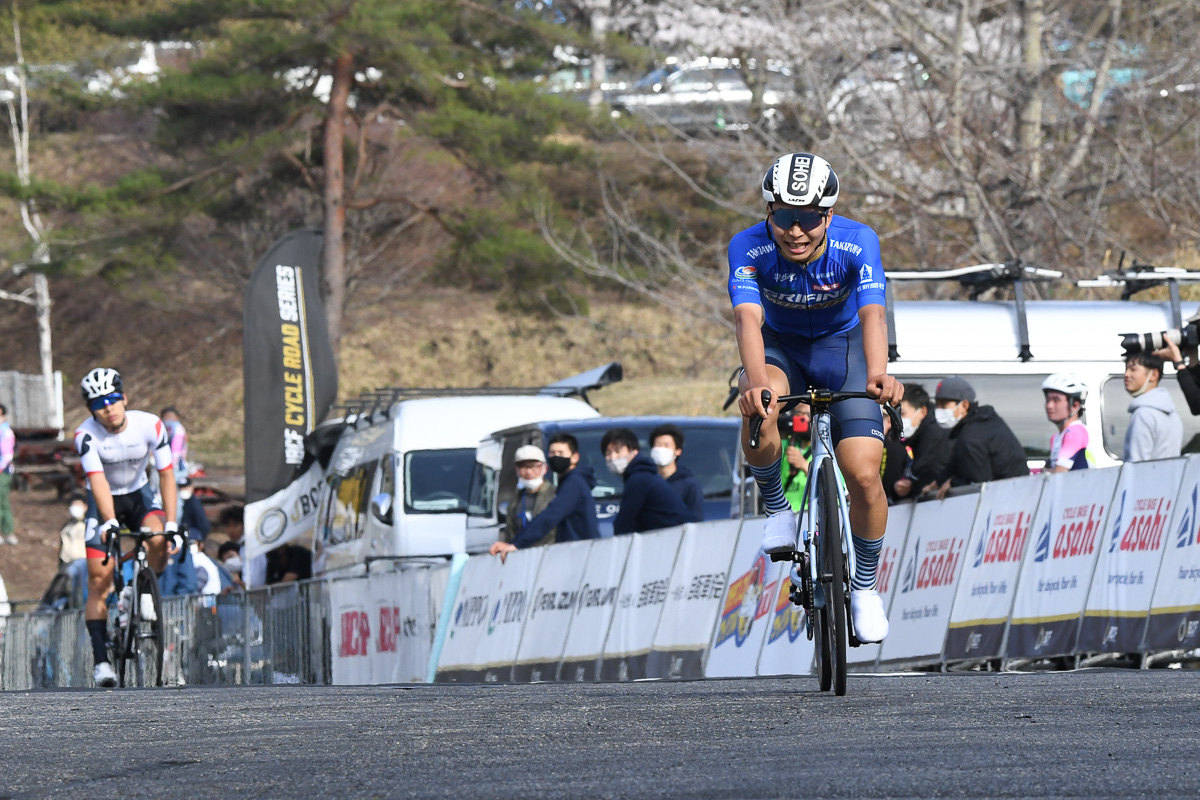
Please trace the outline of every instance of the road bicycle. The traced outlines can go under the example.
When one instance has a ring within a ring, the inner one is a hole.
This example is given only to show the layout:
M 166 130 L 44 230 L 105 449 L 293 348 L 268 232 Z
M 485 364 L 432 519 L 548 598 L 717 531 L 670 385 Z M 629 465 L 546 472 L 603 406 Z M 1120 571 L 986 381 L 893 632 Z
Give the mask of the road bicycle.
M 846 646 L 858 647 L 861 643 L 855 635 L 850 607 L 851 576 L 855 573 L 855 553 L 850 543 L 849 502 L 844 479 L 837 465 L 832 442 L 830 405 L 843 400 L 860 398 L 875 399 L 865 392 L 848 392 L 814 389 L 809 392 L 777 398 L 780 404 L 803 402 L 811 407 L 813 437 L 807 489 L 797 521 L 799 546 L 795 551 L 770 554 L 771 560 L 792 562 L 790 600 L 804 609 L 807 637 L 814 641 L 820 691 L 828 691 L 832 687 L 837 697 L 846 694 Z M 892 405 L 883 405 L 892 422 L 889 438 L 897 439 L 902 426 L 898 411 Z M 751 420 L 749 446 L 754 450 L 758 446 L 763 418 L 756 416 Z M 770 408 L 771 392 L 763 390 L 762 395 L 763 408 Z
M 153 536 L 170 535 L 146 528 L 133 532 L 123 528 L 109 537 L 103 562 L 106 566 L 110 558 L 115 559 L 114 586 L 118 600 L 118 610 L 109 639 L 110 659 L 118 676 L 119 686 L 162 686 L 165 641 L 161 593 L 156 573 L 148 565 L 145 547 L 146 541 Z M 132 579 L 126 584 L 121 566 L 124 560 L 132 558 Z M 121 539 L 131 539 L 135 543 L 132 552 L 123 557 L 120 543 Z M 126 585 L 133 588 L 132 595 L 121 600 Z M 143 605 L 145 596 L 150 598 L 149 605 L 153 610 L 152 616 Z M 184 553 L 187 546 L 186 533 L 182 531 Z

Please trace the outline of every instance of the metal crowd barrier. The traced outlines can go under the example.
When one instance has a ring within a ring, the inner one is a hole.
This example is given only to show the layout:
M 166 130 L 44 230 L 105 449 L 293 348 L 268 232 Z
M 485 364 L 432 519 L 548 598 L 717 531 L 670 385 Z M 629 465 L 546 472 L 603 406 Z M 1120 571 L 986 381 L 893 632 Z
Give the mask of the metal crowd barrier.
M 327 580 L 311 580 L 222 596 L 198 595 L 164 598 L 164 685 L 254 685 L 290 683 L 327 684 L 331 682 L 330 622 Z M 0 619 L 0 691 L 94 686 L 92 679 L 93 659 L 81 609 L 62 612 L 31 612 Z

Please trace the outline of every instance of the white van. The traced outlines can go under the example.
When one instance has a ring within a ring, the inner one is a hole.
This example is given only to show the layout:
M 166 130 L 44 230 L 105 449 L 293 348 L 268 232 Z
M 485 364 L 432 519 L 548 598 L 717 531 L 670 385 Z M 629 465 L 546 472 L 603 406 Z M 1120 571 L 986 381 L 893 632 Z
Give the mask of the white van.
M 494 479 L 487 467 L 476 463 L 476 448 L 481 440 L 496 430 L 539 421 L 595 418 L 601 415 L 584 400 L 564 395 L 577 394 L 586 399 L 586 391 L 621 379 L 620 364 L 612 364 L 551 386 L 528 390 L 448 389 L 383 391 L 365 399 L 378 407 L 346 414 L 344 429 L 332 452 L 320 491 L 313 541 L 314 575 L 361 565 L 376 557 L 440 556 L 485 550 L 495 539 L 495 530 L 467 525 L 471 504 L 490 500 Z
M 967 379 L 976 390 L 978 404 L 994 406 L 1025 448 L 1031 467 L 1043 467 L 1055 428 L 1045 418 L 1041 382 L 1052 372 L 1076 373 L 1089 387 L 1084 418 L 1096 467 L 1120 463 L 1131 398 L 1123 386 L 1124 358 L 1120 334 L 1162 331 L 1175 326 L 1170 303 L 1122 301 L 1030 301 L 1025 304 L 1031 360 L 1022 361 L 1016 305 L 1011 302 L 949 301 L 911 302 L 897 301 L 894 305 L 894 335 L 897 358 L 889 364 L 889 373 L 906 382 L 920 382 L 932 397 L 939 379 L 954 373 Z M 1200 420 L 1191 416 L 1169 364 L 1162 384 L 1171 392 L 1184 424 L 1184 452 L 1200 452 Z M 1184 320 L 1196 312 L 1197 303 L 1183 303 L 1181 309 Z

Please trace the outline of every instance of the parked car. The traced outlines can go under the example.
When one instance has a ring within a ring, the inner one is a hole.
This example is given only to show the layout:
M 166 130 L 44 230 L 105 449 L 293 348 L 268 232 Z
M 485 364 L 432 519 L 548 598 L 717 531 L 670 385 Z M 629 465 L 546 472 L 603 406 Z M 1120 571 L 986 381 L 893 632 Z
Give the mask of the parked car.
M 783 109 L 795 96 L 792 79 L 789 71 L 778 65 L 768 65 L 766 85 L 762 96 L 763 120 L 750 120 L 752 93 L 734 59 L 707 59 L 691 64 L 658 80 L 650 81 L 639 80 L 632 91 L 611 93 L 608 98 L 614 116 L 634 115 L 654 124 L 667 125 L 691 132 L 706 130 L 744 130 L 757 121 L 771 126 L 782 117 Z
M 552 437 L 561 432 L 573 435 L 579 442 L 581 463 L 592 468 L 598 481 L 593 493 L 602 536 L 612 536 L 612 521 L 619 510 L 624 485 L 620 477 L 608 472 L 599 443 L 607 430 L 623 426 L 633 430 L 647 455 L 651 446 L 648 434 L 659 425 L 669 422 L 679 427 L 685 436 L 684 451 L 678 462 L 687 466 L 701 480 L 705 497 L 705 520 L 731 518 L 734 467 L 738 448 L 741 422 L 739 417 L 631 416 L 541 422 L 502 429 L 482 440 L 476 454 L 476 477 L 471 486 L 480 493 L 471 497 L 468 525 L 478 530 L 488 530 L 494 542 L 508 504 L 516 497 L 515 451 L 522 445 L 532 444 L 545 449 Z M 473 533 L 472 540 L 487 538 Z

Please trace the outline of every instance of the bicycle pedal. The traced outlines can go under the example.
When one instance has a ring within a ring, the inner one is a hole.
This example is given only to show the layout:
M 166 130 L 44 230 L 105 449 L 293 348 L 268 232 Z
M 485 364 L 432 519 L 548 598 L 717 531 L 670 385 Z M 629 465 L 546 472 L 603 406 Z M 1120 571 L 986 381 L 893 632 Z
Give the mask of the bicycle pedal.
M 791 562 L 796 560 L 795 556 L 797 551 L 793 550 L 792 551 L 772 552 L 768 553 L 771 563 L 786 562 L 784 561 Z

